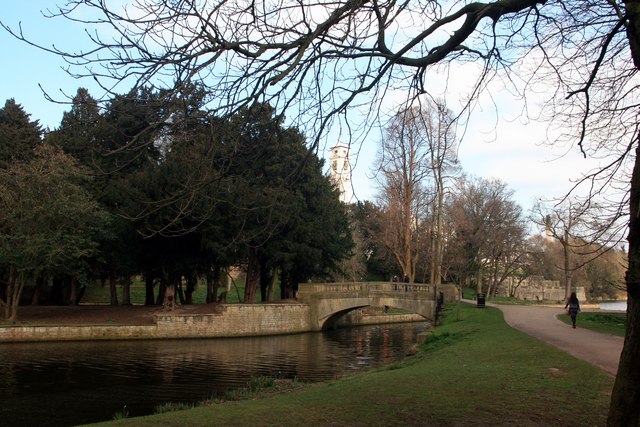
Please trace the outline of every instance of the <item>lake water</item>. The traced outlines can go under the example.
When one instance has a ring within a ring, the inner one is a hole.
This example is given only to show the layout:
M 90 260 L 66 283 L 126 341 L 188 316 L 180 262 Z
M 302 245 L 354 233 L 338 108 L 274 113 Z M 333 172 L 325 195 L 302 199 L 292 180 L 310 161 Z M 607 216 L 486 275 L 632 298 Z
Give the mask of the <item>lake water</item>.
M 607 311 L 626 311 L 627 309 L 627 302 L 625 301 L 617 301 L 613 302 L 604 302 L 599 304 L 599 306 L 600 310 Z
M 395 363 L 403 359 L 416 342 L 418 334 L 427 330 L 428 322 L 369 326 L 314 333 L 267 337 L 189 340 L 92 342 L 0 344 L 0 426 L 67 426 L 109 420 L 125 408 L 131 417 L 154 413 L 156 405 L 168 402 L 197 402 L 245 385 L 251 377 L 261 375 L 307 381 L 321 381 L 338 377 L 347 373 Z

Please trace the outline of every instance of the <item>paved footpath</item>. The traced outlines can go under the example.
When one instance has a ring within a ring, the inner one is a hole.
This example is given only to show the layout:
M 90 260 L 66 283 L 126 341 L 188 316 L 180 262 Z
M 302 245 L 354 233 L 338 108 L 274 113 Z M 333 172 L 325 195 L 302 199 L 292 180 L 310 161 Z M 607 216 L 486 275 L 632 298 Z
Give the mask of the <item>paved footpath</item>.
M 506 322 L 511 326 L 534 337 L 551 344 L 568 353 L 592 364 L 615 376 L 617 372 L 618 365 L 624 339 L 620 337 L 594 332 L 580 327 L 580 313 L 578 317 L 576 330 L 555 317 L 564 312 L 562 306 L 550 307 L 507 305 L 500 305 L 488 303 L 487 305 L 498 308 L 503 312 Z

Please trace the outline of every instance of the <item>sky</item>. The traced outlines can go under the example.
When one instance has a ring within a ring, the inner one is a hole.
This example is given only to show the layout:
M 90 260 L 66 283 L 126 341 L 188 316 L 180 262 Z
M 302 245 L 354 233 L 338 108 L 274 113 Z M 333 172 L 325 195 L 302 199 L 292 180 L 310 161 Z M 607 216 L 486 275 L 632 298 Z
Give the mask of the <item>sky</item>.
M 577 149 L 570 150 L 560 147 L 553 149 L 545 145 L 547 124 L 523 121 L 520 105 L 499 94 L 492 97 L 498 105 L 497 116 L 492 103 L 480 104 L 472 116 L 461 143 L 458 155 L 463 169 L 467 174 L 477 177 L 503 180 L 514 193 L 513 197 L 526 213 L 534 204 L 537 198 L 549 199 L 563 196 L 572 185 L 572 180 L 597 165 L 592 159 L 584 159 Z M 92 80 L 75 80 L 63 70 L 65 64 L 62 58 L 17 40 L 0 28 L 0 52 L 5 59 L 0 71 L 0 104 L 13 97 L 34 120 L 38 119 L 43 127 L 56 128 L 59 124 L 63 114 L 70 106 L 47 101 L 42 90 L 60 101 L 74 95 L 78 87 L 87 87 L 92 95 L 99 97 L 102 93 Z M 55 5 L 59 0 L 4 1 L 0 2 L 0 21 L 16 30 L 21 21 L 24 34 L 37 41 L 72 51 L 79 50 L 78 41 L 84 39 L 83 28 L 78 24 L 67 21 L 43 18 L 40 11 Z M 361 150 L 353 171 L 354 194 L 360 200 L 373 200 L 376 195 L 376 183 L 371 178 L 375 157 L 379 144 L 376 134 L 372 134 Z M 447 99 L 450 108 L 456 104 L 457 99 Z M 328 147 L 322 153 L 328 158 Z

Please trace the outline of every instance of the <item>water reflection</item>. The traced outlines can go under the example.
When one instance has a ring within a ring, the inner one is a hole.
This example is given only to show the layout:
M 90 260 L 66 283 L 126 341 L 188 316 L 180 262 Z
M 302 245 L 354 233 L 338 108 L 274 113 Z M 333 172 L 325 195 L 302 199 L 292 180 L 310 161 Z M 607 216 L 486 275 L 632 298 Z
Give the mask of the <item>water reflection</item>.
M 199 340 L 5 344 L 0 347 L 0 394 L 3 398 L 0 415 L 4 425 L 67 426 L 110 419 L 125 406 L 131 417 L 153 413 L 156 405 L 169 401 L 196 402 L 244 385 L 253 375 L 268 375 L 281 378 L 296 378 L 306 381 L 320 381 L 337 377 L 351 371 L 389 364 L 401 360 L 415 343 L 417 334 L 427 329 L 427 323 L 371 326 L 316 333 L 268 337 Z

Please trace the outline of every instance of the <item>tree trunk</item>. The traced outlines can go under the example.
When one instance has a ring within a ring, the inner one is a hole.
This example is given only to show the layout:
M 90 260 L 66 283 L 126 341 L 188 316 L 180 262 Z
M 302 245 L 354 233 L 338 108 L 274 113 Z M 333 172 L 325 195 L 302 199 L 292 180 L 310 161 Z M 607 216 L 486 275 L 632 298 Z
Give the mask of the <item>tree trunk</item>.
M 7 304 L 7 320 L 11 322 L 16 322 L 18 315 L 18 309 L 20 297 L 24 286 L 25 280 L 24 273 L 20 272 L 20 273 L 14 270 L 10 276 L 14 276 L 9 285 L 10 291 L 8 291 Z
M 267 301 L 273 301 L 275 297 L 275 284 L 278 274 L 278 268 L 275 268 L 273 271 L 269 281 L 269 284 L 267 292 Z
M 109 276 L 110 297 L 110 304 L 113 305 L 118 305 L 117 289 L 115 277 L 112 275 Z
M 189 305 L 193 304 L 193 294 L 195 290 L 195 288 L 197 284 L 197 276 L 195 272 L 191 272 L 186 276 L 187 283 L 185 295 L 185 304 Z
M 498 274 L 499 262 L 496 256 L 492 261 L 492 269 L 491 276 L 488 289 L 487 294 L 488 299 L 494 300 L 497 293 Z
M 3 318 L 7 320 L 11 318 L 12 314 L 12 297 L 14 290 L 16 278 L 16 273 L 15 268 L 9 266 L 9 272 L 6 285 L 6 300 L 4 306 Z
M 258 282 L 259 274 L 259 263 L 257 249 L 250 247 L 245 286 L 244 302 L 250 304 L 255 302 L 255 295 Z
M 227 296 L 230 291 L 230 287 L 231 285 L 230 281 L 230 277 L 226 268 L 222 268 L 218 270 L 217 275 L 214 282 L 214 291 L 216 296 L 218 287 L 223 289 L 221 293 L 219 298 L 219 302 L 223 304 L 227 302 Z
M 565 296 L 567 299 L 571 295 L 572 281 L 570 269 L 570 264 L 569 241 L 569 235 L 568 230 L 569 229 L 565 228 L 564 233 L 564 237 L 562 241 L 564 261 L 564 267 L 565 289 Z
M 262 256 L 260 258 L 260 272 L 259 276 L 260 294 L 261 302 L 265 302 L 268 301 L 268 290 L 269 284 L 271 280 L 269 273 L 270 273 L 269 269 L 267 268 L 266 257 Z
M 214 289 L 214 282 L 215 284 L 214 276 L 216 273 L 211 269 L 209 269 L 206 274 L 206 303 L 208 304 L 216 302 L 217 298 L 217 289 Z
M 64 278 L 57 276 L 52 279 L 52 288 L 49 297 L 49 302 L 55 305 L 64 305 Z
M 155 304 L 154 297 L 154 277 L 151 272 L 147 271 L 145 278 L 145 306 L 152 306 Z
M 435 281 L 435 269 L 436 259 L 435 255 L 436 249 L 436 219 L 435 206 L 434 208 L 431 217 L 430 233 L 429 234 L 430 238 L 429 247 L 430 260 L 429 261 L 429 279 L 428 283 L 433 284 Z
M 7 285 L 9 281 L 9 272 L 5 270 L 6 271 L 0 272 L 0 307 L 3 311 L 6 305 L 7 299 Z M 2 317 L 4 318 L 4 311 Z
M 294 298 L 294 292 L 291 271 L 283 270 L 281 274 L 281 281 L 280 285 L 281 291 L 281 299 L 285 300 Z
M 439 172 L 436 177 L 438 177 L 436 185 L 437 186 L 436 205 L 434 208 L 434 218 L 432 220 L 432 234 L 431 253 L 430 284 L 437 285 L 441 285 L 442 274 L 443 252 L 442 230 L 443 224 L 443 208 L 444 202 L 443 195 L 444 191 L 443 187 L 441 174 Z
M 70 282 L 70 290 L 68 300 L 68 304 L 73 306 L 77 305 L 77 278 L 74 276 L 72 276 Z
M 42 277 L 39 277 L 36 281 L 36 285 L 31 300 L 31 305 L 34 306 L 38 306 L 40 302 L 40 296 L 41 298 L 43 288 L 46 282 L 45 281 Z
M 403 212 L 404 216 L 403 221 L 403 241 L 404 245 L 403 274 L 405 276 L 409 276 L 409 280 L 411 283 L 413 279 L 412 262 L 412 253 L 411 212 L 411 197 L 406 196 L 404 201 Z
M 182 275 L 180 274 L 172 278 L 169 283 L 170 285 L 173 284 L 175 289 L 175 294 L 176 294 L 181 305 L 185 305 L 185 299 L 184 290 L 182 284 Z
M 156 305 L 160 305 L 159 306 L 164 304 L 164 299 L 166 290 L 167 282 L 166 277 L 163 273 L 160 279 L 159 289 L 156 301 Z
M 627 324 L 624 343 L 621 355 L 617 374 L 612 393 L 608 419 L 608 426 L 640 426 L 640 285 L 640 211 L 639 207 L 640 199 L 640 145 L 637 145 L 635 156 L 635 163 L 631 179 L 630 194 L 630 213 L 628 239 L 629 246 L 628 259 L 628 268 L 626 276 L 627 296 Z M 640 15 L 640 1 L 635 2 Z
M 131 283 L 131 278 L 126 276 L 123 280 L 122 285 L 123 285 L 123 289 L 122 294 L 123 292 L 122 301 L 122 305 L 131 305 L 130 291 Z

